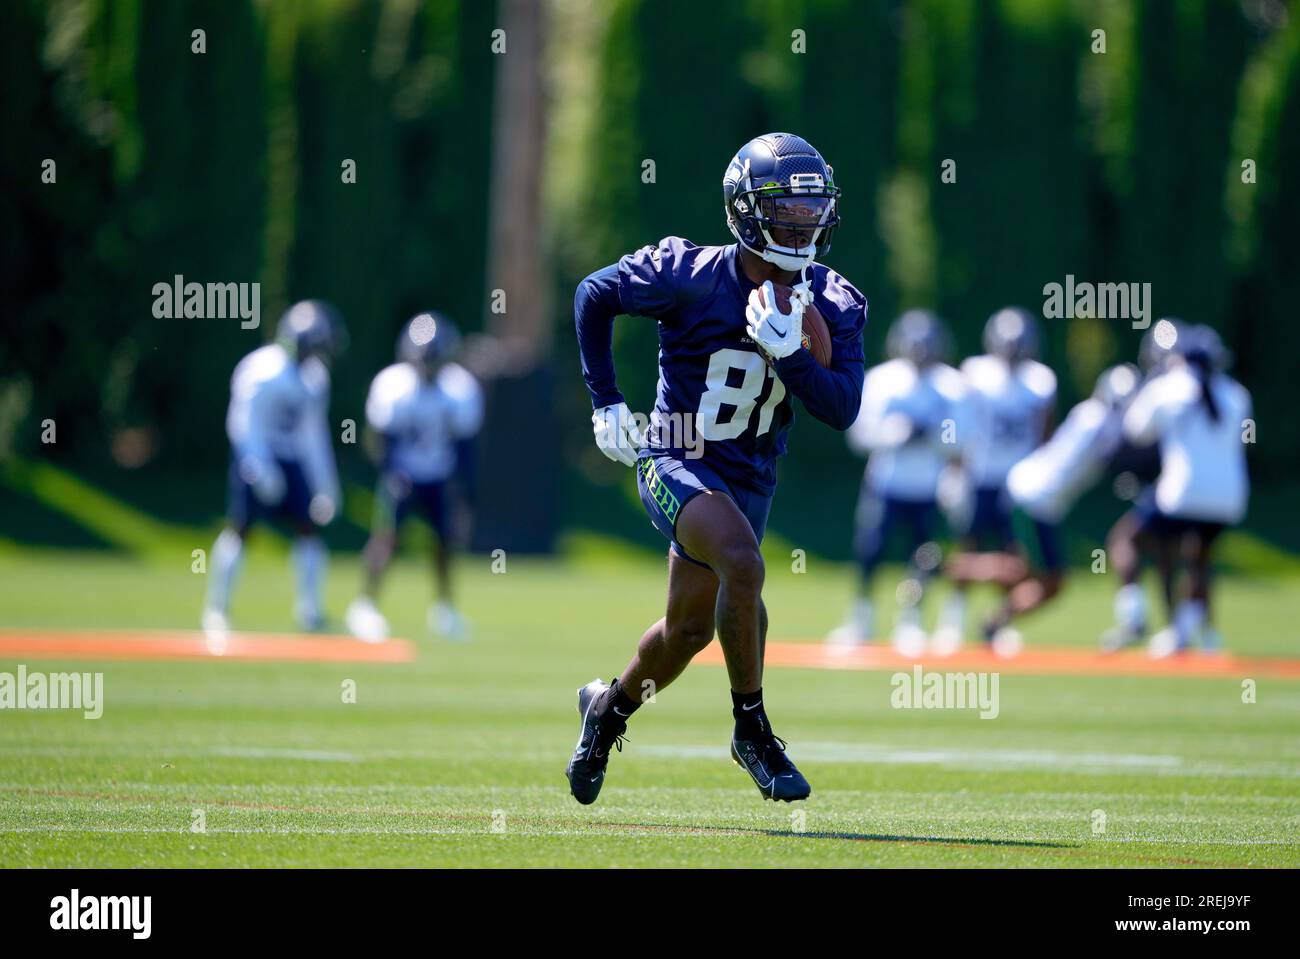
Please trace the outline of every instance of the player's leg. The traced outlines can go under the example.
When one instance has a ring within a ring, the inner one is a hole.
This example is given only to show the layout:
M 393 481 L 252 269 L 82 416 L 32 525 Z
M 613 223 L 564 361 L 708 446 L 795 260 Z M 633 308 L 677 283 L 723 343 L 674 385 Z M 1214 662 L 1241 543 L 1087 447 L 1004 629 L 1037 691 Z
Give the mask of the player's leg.
M 985 623 L 985 637 L 996 654 L 1007 656 L 1016 654 L 1023 644 L 1021 634 L 1011 625 L 1015 619 L 1041 607 L 1059 594 L 1063 586 L 1065 566 L 1059 539 L 1059 530 L 1056 524 L 1034 519 L 1034 554 L 1025 567 L 1025 575 L 1009 587 L 1003 602 L 997 610 Z
M 282 462 L 281 467 L 284 474 L 286 491 L 281 511 L 289 517 L 295 531 L 295 539 L 291 549 L 291 558 L 296 582 L 295 617 L 300 628 L 311 631 L 322 630 L 326 624 L 322 594 L 327 562 L 327 552 L 317 524 L 310 514 L 311 493 L 301 466 L 292 462 Z
M 760 638 L 760 597 L 765 575 L 765 568 L 754 531 L 732 497 L 723 492 L 711 490 L 693 498 L 682 508 L 676 527 L 677 539 L 689 555 L 707 564 L 714 572 L 719 582 L 715 610 L 716 624 L 733 692 L 740 694 L 755 694 L 761 689 L 763 669 Z
M 967 573 L 962 556 L 978 551 L 981 540 L 992 538 L 1003 539 L 1001 529 L 1005 523 L 1009 532 L 1009 522 L 1005 515 L 1007 510 L 1002 489 L 996 488 L 977 488 L 973 494 L 973 501 L 969 519 L 959 534 L 956 551 L 949 563 L 948 574 L 953 584 L 953 589 L 942 606 L 931 643 L 933 650 L 940 655 L 948 655 L 959 649 L 965 638 L 967 598 L 968 586 L 976 579 Z
M 1199 623 L 1193 634 L 1193 640 L 1203 652 L 1221 652 L 1223 645 L 1222 637 L 1213 623 L 1212 608 L 1212 553 L 1214 544 L 1223 527 L 1219 524 L 1198 523 L 1194 532 L 1190 538 L 1188 570 L 1190 600 L 1200 604 L 1200 609 L 1191 611 L 1194 615 L 1199 614 Z
M 718 577 L 709 569 L 670 550 L 667 613 L 644 633 L 634 656 L 616 682 L 616 688 L 627 691 L 631 698 L 643 701 L 663 690 L 684 670 L 694 656 L 711 642 L 714 635 L 715 609 L 719 585 Z M 626 716 L 630 711 L 625 707 L 620 713 Z
M 432 561 L 436 601 L 428 614 L 428 624 L 431 631 L 446 638 L 457 640 L 469 639 L 469 626 L 454 605 L 452 586 L 452 562 L 454 550 L 454 538 L 450 515 L 447 484 L 443 482 L 416 484 L 416 497 L 434 534 Z
M 1187 649 L 1194 645 L 1215 649 L 1218 645 L 1217 633 L 1207 641 L 1206 635 L 1209 622 L 1210 562 L 1212 544 L 1220 529 L 1217 525 L 1193 521 L 1186 523 L 1187 529 L 1181 540 L 1181 552 L 1187 568 L 1187 592 L 1176 608 L 1173 619 L 1173 649 L 1169 650 L 1169 642 L 1158 644 L 1153 639 L 1151 654 L 1157 656 Z
M 891 640 L 892 647 L 903 656 L 919 656 L 925 649 L 926 635 L 921 623 L 921 607 L 927 583 L 937 564 L 937 559 L 926 554 L 927 547 L 938 548 L 930 542 L 930 515 L 934 509 L 934 503 L 893 500 L 890 507 L 907 529 L 908 558 L 904 578 L 896 590 L 897 609 Z
M 378 597 L 385 574 L 395 554 L 399 530 L 410 498 L 410 484 L 402 478 L 392 475 L 383 475 L 376 485 L 370 533 L 363 549 L 364 582 L 361 594 L 348 607 L 345 617 L 349 632 L 366 642 L 381 642 L 389 636 L 389 624 L 378 608 Z
M 630 663 L 610 686 L 597 679 L 579 691 L 579 711 L 583 718 L 582 733 L 566 771 L 573 795 L 584 805 L 594 801 L 602 786 L 610 749 L 620 748 L 629 717 L 649 698 L 666 688 L 713 638 L 718 579 L 711 570 L 683 556 L 675 548 L 669 551 L 669 582 L 666 615 L 646 630 Z
M 1121 584 L 1116 593 L 1114 604 L 1115 625 L 1101 636 L 1101 648 L 1109 652 L 1140 643 L 1147 632 L 1148 614 L 1146 595 L 1139 581 L 1141 569 L 1141 552 L 1139 544 L 1143 522 L 1143 512 L 1137 507 L 1125 513 L 1111 528 L 1106 541 L 1106 555 Z
M 208 587 L 201 619 L 201 626 L 208 632 L 221 632 L 229 629 L 229 609 L 232 592 L 242 565 L 244 542 L 257 513 L 257 503 L 251 487 L 239 474 L 236 466 L 232 463 L 229 480 L 228 521 L 212 547 Z
M 848 648 L 872 641 L 875 625 L 875 619 L 872 592 L 875 572 L 884 554 L 894 516 L 888 500 L 870 487 L 869 480 L 864 478 L 855 515 L 853 549 L 858 565 L 858 591 L 847 621 L 827 634 L 826 641 L 834 647 Z
M 804 799 L 812 792 L 807 782 L 785 753 L 785 742 L 775 736 L 764 706 L 762 684 L 767 613 L 760 597 L 766 571 L 758 545 L 766 524 L 770 498 L 711 490 L 684 503 L 676 523 L 676 538 L 688 555 L 708 564 L 718 578 L 715 620 L 731 686 L 735 725 L 731 749 L 734 761 L 749 773 L 764 798 L 788 801 Z

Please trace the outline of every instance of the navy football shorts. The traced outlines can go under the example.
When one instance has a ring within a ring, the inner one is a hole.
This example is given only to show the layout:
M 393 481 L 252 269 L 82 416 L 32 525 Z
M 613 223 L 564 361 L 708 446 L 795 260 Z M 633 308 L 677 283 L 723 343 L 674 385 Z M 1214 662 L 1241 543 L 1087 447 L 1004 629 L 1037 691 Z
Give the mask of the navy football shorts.
M 255 495 L 252 485 L 245 481 L 240 473 L 237 462 L 232 461 L 229 473 L 229 517 L 231 525 L 240 530 L 247 529 L 259 520 L 280 518 L 290 520 L 298 524 L 316 525 L 311 519 L 309 510 L 311 494 L 304 472 L 296 461 L 275 460 L 284 477 L 284 492 L 279 502 L 274 504 L 264 504 Z
M 397 474 L 388 474 L 381 477 L 376 491 L 374 527 L 376 531 L 386 530 L 395 531 L 414 507 L 420 511 L 441 540 L 446 540 L 449 532 L 446 481 L 415 481 Z
M 1063 572 L 1065 565 L 1059 525 L 1040 520 L 1025 514 L 1021 511 L 1017 511 L 1016 524 L 1019 528 L 1016 537 L 1024 544 L 1029 565 L 1032 570 L 1053 573 Z M 1033 535 L 1028 535 L 1020 521 L 1032 526 Z
M 973 508 L 967 529 L 960 531 L 961 538 L 974 540 L 977 548 L 987 547 L 996 550 L 1008 550 L 1015 541 L 1011 518 L 1011 507 L 1009 497 L 1003 487 L 975 488 Z
M 1189 533 L 1194 533 L 1206 544 L 1213 542 L 1225 527 L 1223 523 L 1180 517 L 1164 513 L 1156 504 L 1154 487 L 1148 487 L 1138 499 L 1135 505 L 1139 522 L 1139 532 L 1159 539 L 1180 540 Z
M 710 490 L 724 493 L 732 499 L 748 521 L 758 543 L 762 542 L 772 503 L 772 495 L 752 491 L 726 481 L 714 470 L 699 460 L 682 460 L 667 454 L 646 454 L 637 460 L 637 484 L 642 503 L 654 527 L 670 541 L 673 552 L 692 563 L 708 568 L 707 564 L 689 555 L 676 538 L 675 527 L 681 509 L 695 496 Z

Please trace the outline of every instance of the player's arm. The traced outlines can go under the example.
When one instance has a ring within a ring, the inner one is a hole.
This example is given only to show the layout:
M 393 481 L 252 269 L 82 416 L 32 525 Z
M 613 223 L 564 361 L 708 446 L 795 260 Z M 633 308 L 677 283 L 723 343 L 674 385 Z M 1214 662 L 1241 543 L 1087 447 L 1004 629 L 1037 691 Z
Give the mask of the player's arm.
M 864 378 L 864 354 L 862 344 L 862 333 L 866 319 L 866 303 L 862 304 L 844 315 L 832 330 L 832 359 L 829 368 L 822 368 L 807 349 L 797 349 L 788 356 L 774 360 L 774 368 L 789 392 L 798 397 L 810 414 L 835 429 L 845 431 L 852 426 L 861 409 Z
M 612 264 L 589 275 L 578 285 L 574 302 L 575 324 L 583 375 L 595 410 L 625 402 L 616 382 L 612 346 L 614 319 L 624 311 L 619 290 L 619 264 Z
M 324 384 L 307 410 L 299 427 L 305 474 L 312 493 L 311 511 L 313 520 L 322 525 L 329 523 L 337 513 L 341 498 L 340 485 L 328 421 L 329 387 L 327 374 L 322 365 L 314 374 L 324 378 Z
M 240 475 L 251 487 L 259 500 L 267 504 L 278 502 L 284 491 L 284 477 L 271 452 L 269 440 L 271 422 L 277 405 L 273 396 L 274 384 L 266 381 L 252 382 L 237 370 L 232 380 L 232 397 L 227 418 L 227 430 Z
M 477 462 L 475 439 L 482 427 L 485 414 L 485 403 L 482 388 L 471 373 L 458 365 L 450 365 L 441 372 L 439 381 L 445 393 L 453 400 L 449 424 L 455 456 L 455 465 L 452 479 L 453 485 L 465 506 L 472 508 Z
M 583 374 L 593 405 L 592 423 L 596 442 L 603 453 L 613 461 L 632 466 L 643 440 L 616 382 L 612 348 L 613 326 L 615 317 L 626 311 L 622 303 L 618 264 L 613 264 L 586 277 L 578 286 L 574 303 L 575 325 Z
M 1161 385 L 1163 377 L 1157 377 L 1145 385 L 1131 403 L 1124 416 L 1123 431 L 1126 438 L 1136 446 L 1148 446 L 1154 443 L 1159 437 L 1162 425 Z
M 365 406 L 366 428 L 363 433 L 363 446 L 368 458 L 382 475 L 390 470 L 393 448 L 394 404 L 385 391 L 383 381 L 385 373 L 381 372 L 372 382 L 368 392 Z

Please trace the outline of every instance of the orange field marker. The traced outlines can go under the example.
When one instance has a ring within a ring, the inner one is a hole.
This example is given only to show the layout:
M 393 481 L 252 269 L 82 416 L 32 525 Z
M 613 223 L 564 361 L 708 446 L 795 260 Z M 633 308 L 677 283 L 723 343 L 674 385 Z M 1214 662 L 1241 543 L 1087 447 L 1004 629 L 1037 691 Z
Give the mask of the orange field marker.
M 1226 654 L 1204 655 L 1193 652 L 1162 659 L 1152 659 L 1141 649 L 1111 654 L 1080 648 L 1027 647 L 1015 657 L 1003 658 L 984 648 L 969 648 L 947 657 L 925 654 L 911 658 L 897 653 L 886 643 L 839 650 L 822 643 L 769 641 L 766 645 L 765 665 L 825 669 L 866 670 L 889 670 L 908 669 L 918 662 L 931 669 L 1053 675 L 1180 676 L 1300 679 L 1300 658 L 1247 658 Z M 719 643 L 712 643 L 694 661 L 720 665 L 725 663 Z
M 383 643 L 366 644 L 350 636 L 314 634 L 231 633 L 211 636 L 195 630 L 35 630 L 0 630 L 0 656 L 30 659 L 120 660 L 180 660 L 202 658 L 218 658 L 246 661 L 295 661 L 403 663 L 416 659 L 415 645 L 405 639 L 391 639 Z

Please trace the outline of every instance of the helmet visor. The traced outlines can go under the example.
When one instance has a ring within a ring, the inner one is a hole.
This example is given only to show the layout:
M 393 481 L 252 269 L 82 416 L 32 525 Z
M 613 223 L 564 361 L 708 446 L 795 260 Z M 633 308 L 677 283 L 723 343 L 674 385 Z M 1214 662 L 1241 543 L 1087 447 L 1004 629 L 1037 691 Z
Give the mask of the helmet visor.
M 769 228 L 781 228 L 799 230 L 810 230 L 826 225 L 834 204 L 833 198 L 827 196 L 811 195 L 782 195 L 762 197 L 759 202 L 760 212 L 768 222 Z

